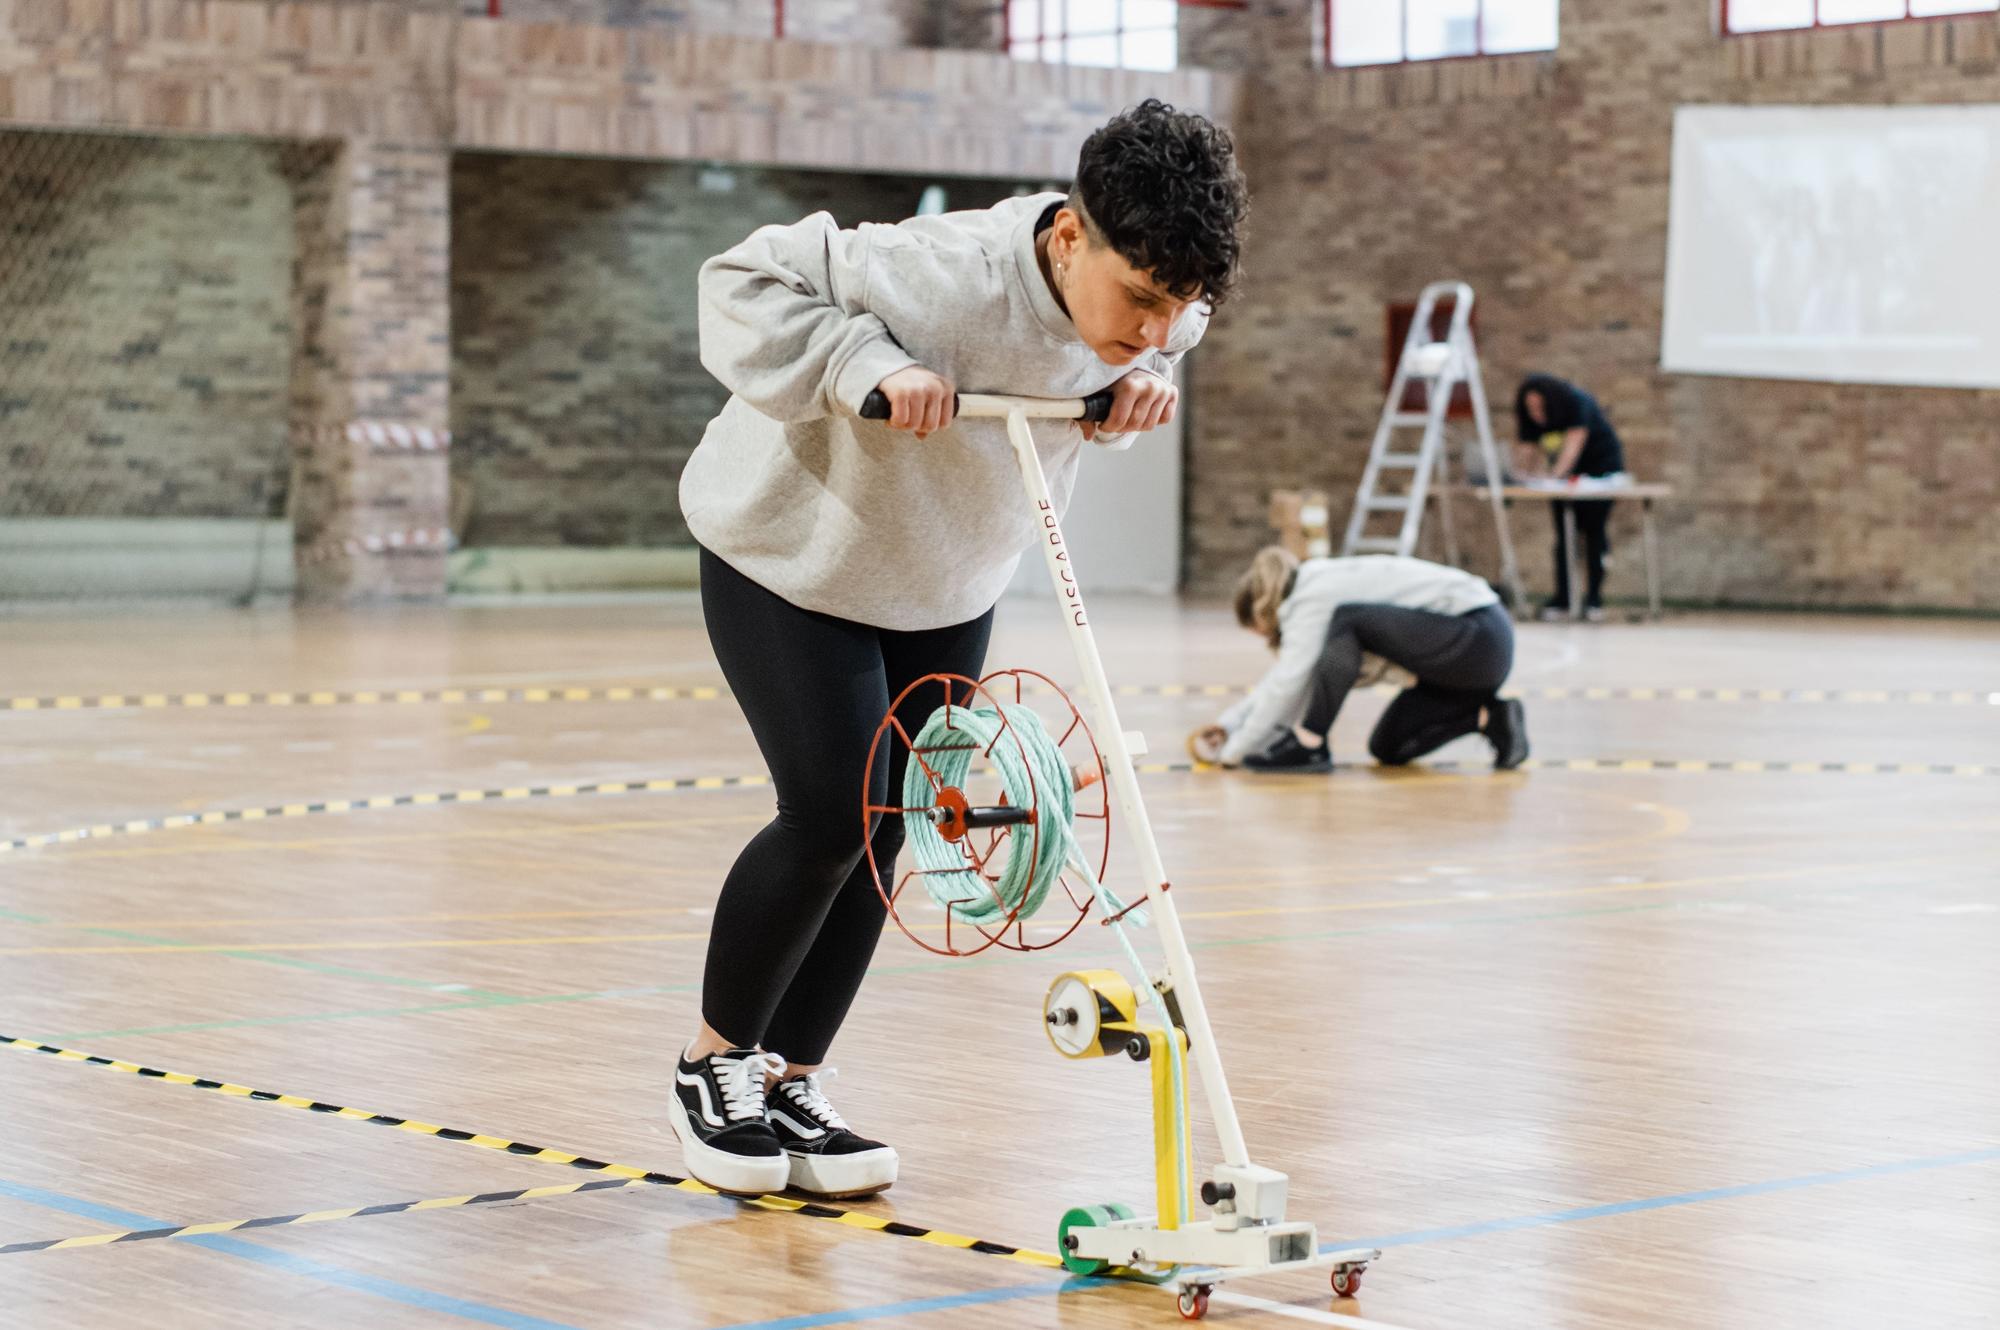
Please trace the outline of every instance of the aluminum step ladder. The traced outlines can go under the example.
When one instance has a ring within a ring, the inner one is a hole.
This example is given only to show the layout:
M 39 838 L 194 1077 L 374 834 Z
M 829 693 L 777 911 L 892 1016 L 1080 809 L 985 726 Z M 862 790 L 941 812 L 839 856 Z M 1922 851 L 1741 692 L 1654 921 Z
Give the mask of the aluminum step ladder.
M 1382 553 L 1411 556 L 1417 548 L 1426 508 L 1432 496 L 1439 502 L 1447 562 L 1458 563 L 1446 421 L 1454 391 L 1462 383 L 1467 385 L 1474 412 L 1477 443 L 1486 474 L 1486 491 L 1495 522 L 1504 580 L 1517 608 L 1527 603 L 1500 492 L 1506 480 L 1491 426 L 1490 411 L 1469 322 L 1475 294 L 1465 282 L 1447 281 L 1425 286 L 1412 318 L 1358 488 L 1342 546 L 1343 555 Z M 1449 330 L 1443 342 L 1431 341 L 1432 321 L 1439 301 L 1448 299 L 1452 306 Z M 1402 409 L 1411 381 L 1425 384 L 1426 408 L 1420 412 Z M 1369 531 L 1371 518 L 1388 514 L 1400 515 L 1395 535 Z M 1408 488 L 1400 492 L 1386 492 L 1383 483 L 1385 472 L 1411 472 Z M 1397 438 L 1413 430 L 1422 430 L 1415 452 L 1396 448 Z

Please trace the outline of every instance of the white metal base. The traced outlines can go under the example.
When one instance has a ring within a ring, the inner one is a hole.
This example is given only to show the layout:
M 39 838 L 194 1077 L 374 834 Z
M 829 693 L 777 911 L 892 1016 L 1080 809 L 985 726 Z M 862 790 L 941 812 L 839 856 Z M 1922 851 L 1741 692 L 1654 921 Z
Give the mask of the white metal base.
M 1172 1282 L 1179 1288 L 1210 1287 L 1229 1280 L 1274 1273 L 1323 1269 L 1343 1265 L 1364 1265 L 1380 1257 L 1379 1250 L 1358 1248 L 1322 1254 L 1318 1252 L 1315 1224 L 1299 1221 L 1220 1228 L 1212 1221 L 1197 1222 L 1175 1229 L 1160 1229 L 1150 1217 L 1095 1227 L 1072 1228 L 1068 1235 L 1073 1256 L 1129 1267 L 1171 1265 L 1189 1267 L 1178 1272 Z
M 1351 1248 L 1316 1255 L 1307 1259 L 1279 1264 L 1253 1265 L 1184 1269 L 1176 1273 L 1171 1285 L 1178 1291 L 1186 1292 L 1198 1289 L 1210 1289 L 1229 1280 L 1275 1274 L 1345 1268 L 1357 1274 L 1383 1255 L 1379 1249 L 1365 1248 Z

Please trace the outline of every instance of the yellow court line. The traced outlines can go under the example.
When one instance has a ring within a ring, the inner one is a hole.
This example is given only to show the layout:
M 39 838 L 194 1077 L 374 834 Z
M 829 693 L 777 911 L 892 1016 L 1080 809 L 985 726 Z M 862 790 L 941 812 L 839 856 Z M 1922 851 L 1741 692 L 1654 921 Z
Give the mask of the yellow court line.
M 1866 863 L 1840 861 L 1741 874 L 1707 875 L 1633 883 L 1624 882 L 1474 895 L 1384 898 L 1371 900 L 1181 912 L 1181 919 L 1222 919 L 1494 905 L 1520 901 L 1658 891 L 1785 879 L 1811 873 L 1841 873 L 1959 861 L 1974 850 Z M 489 939 L 446 939 L 297 943 L 178 944 L 23 948 L 0 949 L 0 956 L 25 955 L 169 954 L 239 951 L 364 951 L 413 949 L 589 945 L 704 940 L 709 933 L 697 932 L 591 935 Z M 935 930 L 943 925 L 924 922 L 912 927 Z
M 1304 906 L 1275 906 L 1216 911 L 1182 911 L 1182 919 L 1213 919 L 1333 913 L 1459 905 L 1488 905 L 1518 901 L 1654 891 L 1785 879 L 1808 874 L 1875 870 L 1958 861 L 1977 851 L 1970 851 L 1913 857 L 1869 863 L 1841 862 L 1801 866 L 1743 874 L 1711 875 L 1633 883 L 1608 883 L 1588 886 L 1483 894 L 1475 897 L 1457 896 L 1334 903 Z
M 769 812 L 745 814 L 692 816 L 546 826 L 502 825 L 491 829 L 449 830 L 441 827 L 425 831 L 275 839 L 236 839 L 228 833 L 213 833 L 195 840 L 109 848 L 83 848 L 64 853 L 63 864 L 86 859 L 114 859 L 283 850 L 431 844 L 464 841 L 531 841 L 626 831 L 684 829 L 689 827 L 762 824 L 770 820 Z M 649 867 L 648 873 L 666 876 L 689 876 L 671 867 Z M 246 816 L 243 821 L 270 820 Z
M 1693 817 L 1685 808 L 1652 800 L 1649 811 L 1660 816 L 1663 824 L 1647 832 L 1620 835 L 1567 846 L 1551 846 L 1494 853 L 1481 853 L 1477 861 L 1482 868 L 1525 864 L 1544 861 L 1573 862 L 1588 856 L 1627 851 L 1639 845 L 1678 838 L 1691 828 Z M 1302 878 L 1293 870 L 1272 870 L 1251 876 L 1234 875 L 1225 883 L 1208 883 L 1197 873 L 1175 882 L 1175 890 L 1206 891 L 1234 891 L 1291 885 L 1311 885 L 1320 881 L 1339 882 L 1342 878 L 1321 873 Z M 1363 881 L 1387 872 L 1410 872 L 1424 865 L 1406 858 L 1374 860 L 1345 864 L 1341 872 L 1361 872 Z M 1630 794 L 1586 790 L 1569 795 L 1630 808 Z
M 587 935 L 485 939 L 403 939 L 388 941 L 372 940 L 262 943 L 176 944 L 15 948 L 0 948 L 0 956 L 218 953 L 250 950 L 265 952 L 378 951 L 455 948 L 636 943 L 706 939 L 706 931 L 606 935 Z
M 269 916 L 216 919 L 60 920 L 64 927 L 139 929 L 238 927 L 267 927 L 474 922 L 543 919 L 624 917 L 688 913 L 688 906 L 654 906 L 548 911 L 513 911 L 478 913 L 433 913 L 394 915 L 301 917 Z

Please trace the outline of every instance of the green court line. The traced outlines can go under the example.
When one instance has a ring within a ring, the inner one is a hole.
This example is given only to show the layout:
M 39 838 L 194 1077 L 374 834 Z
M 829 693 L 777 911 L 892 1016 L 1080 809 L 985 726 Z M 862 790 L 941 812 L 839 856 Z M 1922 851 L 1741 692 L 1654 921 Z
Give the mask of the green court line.
M 385 974 L 308 960 L 259 952 L 253 949 L 232 949 L 208 954 L 258 962 L 367 982 L 437 991 L 447 987 L 441 981 Z M 9 915 L 22 921 L 169 948 L 176 946 L 178 940 L 112 928 L 68 923 L 54 920 Z M 492 1000 L 510 996 L 474 988 L 452 989 L 467 997 Z
M 542 995 L 514 996 L 499 995 L 479 1000 L 414 1006 L 247 1018 L 196 1023 L 75 1032 L 34 1036 L 39 1042 L 58 1043 L 117 1037 L 173 1034 L 329 1021 L 395 1017 L 520 1006 L 655 996 L 700 990 L 698 983 Z M 1454 920 L 1410 921 L 1299 933 L 1287 933 L 1194 942 L 1189 945 L 1197 951 L 1280 942 L 1309 941 L 1404 932 L 1439 931 L 1478 926 L 1497 926 L 1561 919 L 1679 909 L 1679 902 L 1655 902 L 1645 904 Z M 1008 963 L 1008 956 L 983 956 L 872 969 L 870 975 L 903 975 Z M 1124 954 L 1105 951 L 1068 958 L 1080 962 L 1120 960 Z

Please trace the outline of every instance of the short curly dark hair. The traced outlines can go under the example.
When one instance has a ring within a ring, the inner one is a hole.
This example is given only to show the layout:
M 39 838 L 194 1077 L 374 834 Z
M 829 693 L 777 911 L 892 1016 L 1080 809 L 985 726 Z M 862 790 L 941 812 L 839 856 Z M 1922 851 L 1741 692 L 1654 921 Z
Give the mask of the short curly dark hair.
M 1098 236 L 1135 267 L 1148 273 L 1172 296 L 1220 304 L 1234 287 L 1241 250 L 1240 230 L 1248 209 L 1248 190 L 1229 134 L 1202 115 L 1178 111 L 1157 99 L 1149 99 L 1113 118 L 1089 137 L 1082 148 L 1071 200 Z

